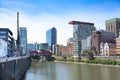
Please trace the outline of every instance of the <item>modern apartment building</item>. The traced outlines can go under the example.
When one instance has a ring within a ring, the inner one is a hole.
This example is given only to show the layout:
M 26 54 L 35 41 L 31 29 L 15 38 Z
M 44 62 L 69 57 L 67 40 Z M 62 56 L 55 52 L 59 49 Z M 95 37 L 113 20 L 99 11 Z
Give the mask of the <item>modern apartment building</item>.
M 73 44 L 74 48 L 73 49 L 73 54 L 74 52 L 73 56 L 76 57 L 80 56 L 81 52 L 82 42 L 82 40 L 86 38 L 92 34 L 92 30 L 93 32 L 95 30 L 94 23 L 85 22 L 77 21 L 71 21 L 68 23 L 73 25 L 73 36 L 74 40 Z
M 6 57 L 7 54 L 8 56 L 8 48 L 7 41 L 6 41 L 2 39 L 0 39 L 0 59 L 2 57 Z
M 20 27 L 19 33 L 20 35 L 20 43 L 22 50 L 22 55 L 27 55 L 27 31 L 26 27 Z
M 120 24 L 120 18 L 112 18 L 114 19 L 110 19 L 105 21 L 106 29 L 108 31 L 110 31 L 114 33 L 115 35 L 115 37 L 119 37 Z
M 105 44 L 105 43 L 109 45 L 109 44 L 115 44 L 115 38 L 114 38 L 114 33 L 111 32 L 110 31 L 98 30 L 98 31 L 93 31 L 93 33 L 92 33 L 92 39 L 91 38 L 92 46 L 94 48 L 94 51 L 95 51 L 95 55 L 100 55 L 101 52 L 100 52 L 100 44 L 102 45 L 101 43 L 104 43 Z M 110 43 L 108 44 L 108 43 Z
M 48 43 L 48 46 L 51 51 L 52 51 L 52 45 L 56 45 L 57 43 L 57 31 L 55 27 L 52 28 L 46 31 L 46 43 Z
M 12 31 L 7 28 L 0 28 L 0 39 L 2 39 L 6 41 L 7 43 L 7 51 L 8 49 L 7 53 L 8 52 L 6 56 L 14 56 L 15 54 L 14 53 L 16 45 L 15 38 L 14 40 Z

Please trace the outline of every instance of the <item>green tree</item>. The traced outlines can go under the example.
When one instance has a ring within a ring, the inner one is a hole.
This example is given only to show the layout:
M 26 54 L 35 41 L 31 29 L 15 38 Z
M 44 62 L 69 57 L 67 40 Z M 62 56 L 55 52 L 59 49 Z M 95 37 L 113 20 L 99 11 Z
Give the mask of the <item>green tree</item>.
M 92 52 L 92 47 L 89 47 L 89 48 L 85 50 L 85 52 L 89 60 L 93 60 L 94 59 L 93 50 Z

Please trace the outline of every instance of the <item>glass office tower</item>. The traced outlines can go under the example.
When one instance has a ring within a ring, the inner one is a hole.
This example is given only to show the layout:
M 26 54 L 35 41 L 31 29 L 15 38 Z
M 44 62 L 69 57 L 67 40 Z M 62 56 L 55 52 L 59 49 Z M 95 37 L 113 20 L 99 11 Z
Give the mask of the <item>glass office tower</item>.
M 48 46 L 51 51 L 52 49 L 52 45 L 56 45 L 57 43 L 57 32 L 56 28 L 52 27 L 54 28 L 50 28 L 52 29 L 47 30 L 46 35 L 46 43 L 48 43 Z
M 27 31 L 26 27 L 20 27 L 20 33 L 19 31 L 20 35 L 20 42 L 22 50 L 22 55 L 27 55 Z

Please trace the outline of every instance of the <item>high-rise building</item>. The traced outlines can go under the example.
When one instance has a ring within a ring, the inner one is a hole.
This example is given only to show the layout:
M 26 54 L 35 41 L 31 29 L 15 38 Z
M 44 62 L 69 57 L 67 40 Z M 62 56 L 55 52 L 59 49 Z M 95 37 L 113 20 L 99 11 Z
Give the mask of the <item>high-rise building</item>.
M 20 33 L 19 31 L 20 37 L 20 43 L 22 50 L 22 55 L 26 55 L 27 53 L 27 31 L 26 27 L 20 27 Z
M 81 44 L 83 39 L 84 39 L 91 35 L 93 33 L 91 32 L 95 30 L 94 23 L 85 22 L 77 21 L 72 21 L 68 23 L 73 25 L 73 33 L 74 43 L 73 41 L 74 48 L 73 49 L 74 57 L 76 57 L 80 56 L 81 50 L 81 48 L 82 44 Z
M 48 46 L 51 51 L 52 49 L 52 45 L 56 45 L 57 43 L 57 32 L 56 28 L 52 27 L 54 28 L 50 28 L 52 29 L 47 30 L 46 35 L 46 43 L 48 43 Z
M 14 56 L 15 54 L 14 53 L 16 44 L 15 46 L 15 39 L 13 37 L 13 33 L 11 32 L 12 31 L 7 28 L 0 28 L 0 39 L 2 39 L 6 41 L 7 43 L 7 48 L 8 52 L 7 50 L 8 54 L 6 55 L 10 56 Z
M 112 18 L 114 19 L 106 20 L 105 23 L 107 32 L 108 31 L 110 31 L 114 33 L 115 35 L 115 37 L 119 37 L 120 24 L 120 18 Z

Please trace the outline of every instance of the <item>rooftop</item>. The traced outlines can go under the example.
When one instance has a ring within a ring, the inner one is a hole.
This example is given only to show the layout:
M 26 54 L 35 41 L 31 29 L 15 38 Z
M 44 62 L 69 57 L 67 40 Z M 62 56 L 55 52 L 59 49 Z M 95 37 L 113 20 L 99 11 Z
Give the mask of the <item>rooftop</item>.
M 107 20 L 105 21 L 106 25 L 108 23 L 116 22 L 116 21 L 120 22 L 120 18 L 114 18 L 112 19 Z
M 73 24 L 71 25 L 80 24 L 85 24 L 94 25 L 94 23 L 87 22 L 75 21 L 71 21 L 67 24 Z
M 0 28 L 0 31 L 7 31 L 11 34 L 9 35 L 13 35 L 12 31 L 8 28 Z

